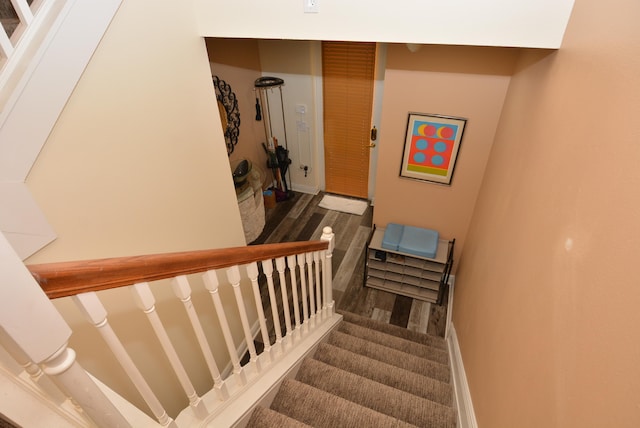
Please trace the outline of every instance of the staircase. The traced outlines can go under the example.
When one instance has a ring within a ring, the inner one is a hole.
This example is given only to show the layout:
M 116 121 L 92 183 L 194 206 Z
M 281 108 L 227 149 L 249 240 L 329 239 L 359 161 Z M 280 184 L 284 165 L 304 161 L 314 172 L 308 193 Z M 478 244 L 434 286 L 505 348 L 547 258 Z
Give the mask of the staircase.
M 317 348 L 313 356 L 304 359 L 295 377 L 283 381 L 269 408 L 259 407 L 254 410 L 248 423 L 248 428 L 275 427 L 346 427 L 455 427 L 456 423 L 448 353 L 445 340 L 439 337 L 415 332 L 350 313 L 337 311 L 343 315 L 343 320 Z
M 0 239 L 0 259 L 7 260 L 0 274 L 0 326 L 6 334 L 0 335 L 0 393 L 14 397 L 12 406 L 0 406 L 5 415 L 22 426 L 33 426 L 33 414 L 47 426 L 242 427 L 304 426 L 331 427 L 400 427 L 405 426 L 456 427 L 457 422 L 448 349 L 445 339 L 412 331 L 345 312 L 335 313 L 332 292 L 332 255 L 335 238 L 330 226 L 323 229 L 322 240 L 67 262 L 25 266 L 5 239 Z M 73 295 L 72 299 L 107 347 L 92 364 L 119 364 L 140 396 L 121 395 L 85 371 L 68 345 L 72 330 L 49 299 Z M 140 366 L 129 353 L 136 350 L 120 339 L 120 328 L 110 322 L 110 309 L 101 302 L 102 290 L 127 291 L 118 301 L 119 309 L 133 296 L 136 310 L 147 323 L 129 327 L 145 337 L 136 337 L 136 346 L 152 347 L 157 339 L 157 351 Z M 183 338 L 192 335 L 192 343 L 178 342 L 191 355 L 201 355 L 200 366 L 187 368 L 164 324 L 175 319 L 165 310 L 165 304 L 177 298 L 184 311 L 184 322 L 170 324 Z M 164 400 L 147 379 L 173 379 L 179 380 L 170 400 Z M 220 327 L 202 322 L 215 313 Z M 205 379 L 204 391 L 197 391 L 193 380 Z M 229 362 L 213 353 L 226 347 Z M 173 410 L 165 405 L 175 400 L 186 406 Z M 19 398 L 15 392 L 14 383 L 25 391 Z M 240 356 L 247 352 L 249 361 L 241 365 Z M 206 333 L 217 335 L 221 338 L 210 342 Z M 149 363 L 158 367 L 147 372 Z

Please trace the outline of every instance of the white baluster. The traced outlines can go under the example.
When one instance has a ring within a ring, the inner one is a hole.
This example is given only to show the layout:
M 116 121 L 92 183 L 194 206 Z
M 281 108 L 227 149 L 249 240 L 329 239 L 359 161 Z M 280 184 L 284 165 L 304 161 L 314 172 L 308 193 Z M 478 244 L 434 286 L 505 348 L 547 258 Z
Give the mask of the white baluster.
M 282 343 L 281 326 L 278 313 L 277 301 L 275 295 L 273 280 L 273 267 L 272 260 L 266 260 L 262 262 L 263 273 L 266 275 L 267 280 L 269 296 L 272 313 L 278 352 L 282 351 Z
M 198 418 L 202 419 L 207 416 L 207 411 L 201 399 L 197 394 L 182 364 L 160 319 L 155 307 L 155 299 L 151 291 L 148 283 L 142 282 L 130 286 L 135 301 L 139 308 L 144 311 L 182 387 L 189 400 L 190 406 Z
M 220 296 L 218 290 L 219 282 L 215 271 L 211 270 L 206 272 L 203 276 L 205 286 L 209 292 L 216 310 L 217 315 L 230 357 L 233 368 L 233 372 L 238 378 L 241 385 L 246 385 L 246 375 L 240 364 L 236 349 Z
M 332 316 L 334 311 L 334 304 L 332 292 L 332 254 L 335 247 L 335 235 L 333 232 L 331 227 L 327 226 L 323 228 L 323 233 L 320 239 L 324 241 L 328 241 L 329 243 L 328 249 L 324 251 L 324 257 L 322 258 L 323 268 L 323 287 L 325 292 L 328 316 Z
M 6 31 L 0 23 L 0 53 L 4 55 L 2 56 L 9 57 L 14 53 L 14 47 L 7 34 Z
M 222 379 L 219 369 L 212 354 L 211 349 L 193 304 L 191 297 L 192 290 L 190 285 L 186 276 L 182 275 L 175 277 L 172 281 L 172 286 L 174 293 L 182 302 L 189 318 L 203 355 L 213 380 L 214 384 L 214 388 L 219 399 L 222 400 L 229 398 L 229 394 L 227 386 Z
M 232 285 L 239 312 L 241 321 L 250 358 L 250 364 L 252 364 L 257 372 L 261 372 L 261 365 L 257 355 L 253 338 L 249 324 L 245 306 L 241 292 L 240 285 L 240 271 L 237 265 L 227 268 L 227 278 Z
M 309 304 L 310 309 L 309 314 L 310 314 L 309 318 L 311 327 L 315 327 L 316 320 L 315 311 L 315 302 L 313 280 L 313 276 L 312 253 L 305 253 L 305 259 L 307 267 L 308 282 L 309 292 Z
M 284 316 L 285 318 L 286 336 L 289 337 L 289 343 L 292 331 L 291 322 L 289 302 L 288 300 L 287 285 L 285 273 L 285 268 L 286 266 L 284 257 L 280 257 L 275 260 L 277 270 L 279 274 L 280 286 L 283 304 Z
M 259 288 L 258 278 L 259 272 L 257 263 L 253 262 L 246 266 L 246 268 L 249 279 L 251 280 L 257 311 L 264 347 L 262 355 L 267 357 L 269 362 L 273 361 L 271 353 L 271 346 L 267 329 L 263 306 Z
M 78 294 L 72 298 L 87 320 L 96 327 L 122 367 L 127 374 L 158 421 L 163 426 L 178 428 L 173 419 L 169 417 L 159 401 L 127 352 L 108 322 L 106 310 L 95 292 Z
M 292 255 L 287 257 L 287 263 L 290 274 L 291 283 L 292 289 L 292 295 L 294 310 L 295 329 L 294 332 L 296 332 L 296 336 L 299 337 L 301 324 L 300 321 L 300 304 L 298 296 L 298 291 L 296 273 L 296 255 Z
M 318 321 L 323 319 L 322 314 L 323 316 L 322 309 L 322 303 L 324 299 L 321 293 L 320 268 L 320 258 L 319 251 L 313 251 L 313 257 L 315 269 L 316 298 L 316 312 Z
M 21 24 L 26 26 L 30 24 L 33 20 L 33 14 L 26 0 L 12 0 L 13 7 L 20 20 Z
M 304 332 L 308 332 L 309 327 L 309 323 L 308 319 L 309 315 L 308 310 L 308 305 L 307 292 L 305 270 L 305 254 L 297 254 L 297 260 L 300 272 L 301 292 L 302 296 L 303 312 L 303 322 Z

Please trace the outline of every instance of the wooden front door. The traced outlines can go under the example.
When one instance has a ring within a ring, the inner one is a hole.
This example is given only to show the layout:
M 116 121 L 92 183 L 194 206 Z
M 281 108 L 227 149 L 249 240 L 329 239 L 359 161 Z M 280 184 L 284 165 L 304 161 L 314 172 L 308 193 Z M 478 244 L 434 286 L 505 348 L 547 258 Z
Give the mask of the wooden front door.
M 362 198 L 368 198 L 368 184 L 372 111 L 375 68 L 376 43 L 336 42 L 322 42 L 322 49 L 324 132 L 325 184 L 327 192 Z

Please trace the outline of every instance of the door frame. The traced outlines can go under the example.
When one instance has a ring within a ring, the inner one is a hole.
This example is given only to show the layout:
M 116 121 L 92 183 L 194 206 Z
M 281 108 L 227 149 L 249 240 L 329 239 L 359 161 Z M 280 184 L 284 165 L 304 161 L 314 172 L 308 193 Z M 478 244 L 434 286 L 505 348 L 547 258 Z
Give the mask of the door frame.
M 371 149 L 369 161 L 368 186 L 368 198 L 373 206 L 375 194 L 378 151 L 378 147 L 380 139 L 380 125 L 382 113 L 382 106 L 384 87 L 384 76 L 386 65 L 386 59 L 387 45 L 384 43 L 376 43 L 376 56 L 374 78 L 374 88 L 371 123 L 370 128 L 375 125 L 378 131 L 378 138 L 375 142 L 377 147 Z M 311 55 L 313 63 L 312 68 L 314 71 L 313 82 L 315 104 L 315 138 L 317 142 L 315 155 L 317 160 L 318 172 L 318 184 L 320 190 L 325 191 L 326 189 L 325 172 L 324 167 L 325 163 L 324 154 L 324 117 L 323 94 L 322 61 L 322 52 L 321 41 L 315 41 L 312 45 L 313 54 Z

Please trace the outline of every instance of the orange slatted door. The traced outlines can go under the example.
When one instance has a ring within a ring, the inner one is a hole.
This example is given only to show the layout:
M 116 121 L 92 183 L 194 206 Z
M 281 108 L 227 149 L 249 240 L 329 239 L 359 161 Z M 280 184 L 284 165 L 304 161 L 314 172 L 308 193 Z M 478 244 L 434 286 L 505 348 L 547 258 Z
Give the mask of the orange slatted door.
M 368 198 L 368 185 L 370 145 L 370 137 L 372 109 L 376 47 L 375 43 L 322 42 L 324 131 L 325 181 L 327 192 L 363 198 Z

